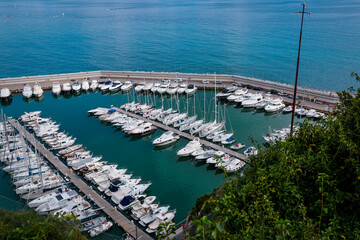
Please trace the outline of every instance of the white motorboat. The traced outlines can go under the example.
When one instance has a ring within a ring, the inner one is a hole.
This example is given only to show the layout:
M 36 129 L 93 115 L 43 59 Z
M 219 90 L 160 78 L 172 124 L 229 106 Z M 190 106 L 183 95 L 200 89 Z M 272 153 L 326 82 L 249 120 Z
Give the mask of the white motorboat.
M 65 93 L 70 93 L 72 89 L 71 86 L 72 85 L 68 82 L 64 82 L 66 83 L 63 83 L 62 87 L 62 91 Z
M 81 84 L 81 86 L 82 90 L 86 92 L 87 91 L 90 89 L 89 82 L 87 80 L 83 80 Z
M 89 231 L 90 236 L 93 237 L 97 236 L 102 233 L 106 231 L 111 228 L 111 226 L 114 224 L 110 221 L 105 220 L 102 224 L 93 228 Z
M 140 224 L 145 227 L 146 226 L 157 218 L 157 216 L 163 216 L 161 215 L 166 214 L 169 208 L 169 206 L 164 206 L 166 207 L 160 207 L 155 210 L 150 209 L 149 213 L 146 215 L 140 218 Z
M 90 220 L 82 223 L 80 229 L 82 231 L 88 231 L 94 228 L 99 226 L 105 222 L 106 221 L 106 217 L 98 217 L 94 219 L 92 219 Z
M 84 210 L 88 209 L 92 206 L 89 203 L 80 196 L 78 196 L 71 199 L 66 206 L 51 213 L 55 216 L 58 214 L 62 214 L 66 215 L 67 214 L 71 214 L 71 212 L 80 212 Z
M 125 84 L 121 86 L 121 90 L 125 92 L 127 92 L 131 90 L 133 85 L 131 82 L 132 81 L 127 81 L 124 83 Z
M 94 91 L 98 88 L 99 82 L 98 84 L 98 80 L 92 80 L 92 81 L 89 87 L 90 89 L 90 90 Z
M 55 177 L 41 181 L 33 183 L 29 183 L 17 188 L 16 191 L 17 194 L 22 194 L 30 192 L 34 190 L 43 188 L 44 187 L 55 187 L 59 186 L 62 180 L 58 177 Z
M 154 85 L 154 83 L 148 83 L 144 86 L 143 91 L 150 91 Z
M 70 191 L 69 189 L 62 188 L 58 188 L 57 191 L 52 192 L 48 193 L 44 193 L 43 195 L 28 202 L 28 206 L 32 208 L 36 208 L 41 205 L 45 203 L 50 201 L 52 198 L 57 196 L 60 195 L 65 192 Z
M 263 100 L 263 98 L 262 94 L 255 94 L 250 97 L 250 98 L 245 100 L 241 103 L 244 108 L 256 107 L 255 106 L 256 104 Z
M 225 160 L 225 158 L 229 158 L 229 156 L 227 155 L 225 155 L 225 153 L 221 151 L 217 151 L 214 155 L 206 160 L 206 163 L 209 164 L 215 164 L 221 161 Z
M 167 92 L 168 88 L 170 85 L 169 83 L 163 83 L 165 84 L 161 84 L 157 90 L 158 93 L 161 94 L 165 94 L 163 93 Z
M 311 118 L 313 118 L 317 113 L 318 112 L 314 109 L 312 109 L 308 110 L 308 112 L 306 113 L 306 117 Z
M 292 112 L 293 108 L 292 109 L 292 105 L 290 105 L 288 106 L 284 108 L 283 108 L 282 112 L 285 113 Z
M 146 232 L 150 233 L 154 233 L 156 232 L 158 228 L 161 223 L 170 222 L 172 221 L 175 216 L 176 210 L 169 212 L 165 214 L 159 215 L 157 217 L 154 221 L 149 224 L 147 230 L 146 228 Z
M 297 112 L 297 115 L 302 116 L 306 116 L 308 112 L 308 110 L 304 108 L 301 109 L 301 110 Z
M 268 105 L 271 100 L 270 99 L 266 97 L 267 98 L 264 98 L 255 104 L 255 108 L 258 109 L 263 109 Z
M 221 144 L 224 145 L 228 145 L 234 143 L 236 140 L 234 138 L 230 137 L 231 138 L 227 138 L 226 140 L 221 141 Z
M 183 94 L 187 88 L 187 85 L 185 84 L 181 84 L 178 89 L 177 92 L 179 94 Z
M 177 121 L 183 119 L 187 116 L 187 113 L 181 113 L 183 114 L 178 114 L 178 115 L 166 120 L 164 120 L 164 124 L 168 126 L 168 125 L 172 125 L 173 124 Z
M 43 94 L 43 90 L 39 84 L 35 84 L 34 86 L 33 95 L 38 98 L 40 98 Z
M 283 104 L 283 99 L 281 98 L 278 98 L 271 100 L 268 105 L 264 108 L 266 112 L 276 112 L 282 110 L 285 106 L 284 102 Z
M 235 159 L 231 161 L 228 165 L 224 167 L 227 172 L 229 173 L 234 172 L 240 170 L 244 165 L 245 167 L 245 162 L 242 161 L 238 159 Z
M 192 128 L 190 130 L 190 134 L 193 135 L 194 135 L 200 132 L 204 129 L 205 129 L 212 125 L 213 123 L 210 122 L 210 123 L 199 124 L 195 125 L 195 123 L 198 121 L 194 122 L 194 126 L 192 126 Z
M 145 85 L 141 83 L 139 84 L 134 88 L 135 92 L 140 92 L 144 90 L 145 86 Z
M 75 93 L 79 93 L 81 90 L 81 84 L 77 81 L 75 81 L 72 86 L 72 91 Z
M 180 139 L 180 136 L 171 131 L 168 131 L 164 133 L 158 138 L 153 141 L 153 145 L 158 146 L 165 146 L 175 142 Z
M 155 131 L 156 131 L 157 127 L 156 127 L 150 123 L 145 123 L 139 126 L 135 129 L 127 133 L 130 135 L 144 135 L 149 134 Z
M 252 155 L 256 155 L 258 154 L 258 150 L 254 147 L 252 146 L 248 148 L 244 151 L 244 155 L 247 157 L 251 156 Z
M 215 136 L 212 140 L 214 143 L 219 142 L 221 142 L 233 136 L 234 133 L 222 133 L 224 134 L 219 134 Z
M 240 103 L 240 104 L 244 101 L 250 98 L 253 94 L 249 92 L 246 92 L 248 93 L 242 95 L 238 98 L 233 101 L 238 104 Z
M 1 101 L 6 101 L 11 99 L 12 98 L 11 91 L 7 88 L 1 88 L 0 93 L 0 97 Z
M 72 191 L 62 193 L 62 194 L 57 195 L 47 200 L 48 201 L 40 205 L 36 208 L 36 211 L 40 214 L 46 214 L 52 211 L 54 211 L 64 207 L 68 204 L 71 199 L 79 195 L 78 194 L 75 190 L 74 190 L 70 190 Z
M 99 86 L 97 87 L 99 87 L 101 91 L 108 91 L 110 87 L 111 87 L 113 82 L 111 80 L 107 80 L 109 81 L 104 82 L 101 87 Z
M 207 149 L 204 153 L 199 155 L 194 158 L 197 160 L 203 160 L 213 157 L 215 155 L 216 151 L 212 149 L 208 150 Z
M 191 153 L 191 156 L 195 157 L 203 154 L 207 151 L 206 150 L 202 148 L 198 149 L 195 151 Z
M 220 93 L 216 94 L 216 97 L 221 100 L 227 99 L 227 98 L 235 92 L 238 88 L 239 87 L 233 86 L 228 88 L 223 89 Z
M 230 148 L 234 150 L 238 150 L 244 148 L 245 146 L 245 144 L 243 143 L 238 143 L 236 144 L 231 146 Z
M 200 138 L 195 138 L 187 144 L 184 148 L 180 149 L 177 153 L 178 156 L 183 157 L 188 156 L 193 152 L 201 148 Z
M 189 84 L 186 90 L 185 89 L 185 94 L 188 94 L 186 95 L 191 96 L 195 94 L 197 90 L 197 87 L 194 86 L 194 84 Z
M 109 87 L 109 91 L 114 92 L 120 90 L 122 86 L 122 84 L 120 80 L 115 80 L 117 81 L 114 81 L 112 85 Z
M 159 87 L 160 87 L 160 83 L 156 83 L 152 86 L 151 91 L 151 92 L 156 93 Z
M 32 89 L 30 85 L 26 84 L 25 83 L 22 93 L 24 98 L 31 98 L 33 93 L 32 94 Z
M 177 93 L 178 87 L 178 83 L 171 83 L 166 92 L 170 95 L 175 95 L 173 94 Z
M 61 86 L 59 82 L 54 82 L 52 85 L 52 94 L 57 95 L 61 94 Z

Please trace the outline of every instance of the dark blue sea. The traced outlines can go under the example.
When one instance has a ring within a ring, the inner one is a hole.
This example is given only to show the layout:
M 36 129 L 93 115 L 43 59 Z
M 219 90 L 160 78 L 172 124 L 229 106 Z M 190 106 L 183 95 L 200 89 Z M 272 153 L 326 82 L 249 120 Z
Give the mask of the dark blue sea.
M 0 0 L 0 77 L 5 77 L 99 70 L 124 70 L 169 71 L 204 73 L 212 72 L 243 75 L 288 83 L 294 83 L 301 17 L 293 12 L 301 10 L 301 1 L 275 0 L 271 1 L 251 0 L 184 0 L 180 1 L 170 0 L 157 1 L 153 0 L 107 1 L 84 0 L 72 1 L 68 0 L 56 1 L 8 1 Z M 319 0 L 305 2 L 312 16 L 305 16 L 299 80 L 299 85 L 332 90 L 342 90 L 356 83 L 350 76 L 351 72 L 360 72 L 360 0 Z

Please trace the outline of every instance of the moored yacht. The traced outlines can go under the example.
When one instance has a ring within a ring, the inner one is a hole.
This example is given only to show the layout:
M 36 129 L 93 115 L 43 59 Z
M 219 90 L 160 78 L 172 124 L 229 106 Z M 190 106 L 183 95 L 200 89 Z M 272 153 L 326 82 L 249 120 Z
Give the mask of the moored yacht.
M 197 87 L 194 86 L 194 84 L 189 84 L 186 90 L 185 89 L 185 94 L 188 94 L 186 95 L 191 96 L 195 94 L 197 90 Z
M 127 92 L 131 90 L 133 86 L 134 85 L 130 82 L 132 81 L 127 81 L 124 83 L 125 84 L 121 86 L 121 90 L 125 92 Z
M 120 80 L 115 80 L 117 81 L 114 81 L 112 85 L 109 87 L 109 91 L 114 92 L 120 90 L 122 86 L 122 84 Z
M 283 104 L 283 99 L 281 98 L 277 98 L 272 100 L 271 100 L 267 106 L 264 107 L 265 111 L 270 112 L 276 112 L 282 110 L 285 106 L 284 102 Z
M 0 98 L 2 101 L 6 101 L 11 99 L 12 97 L 10 90 L 7 88 L 1 88 L 0 93 Z
M 79 93 L 81 90 L 81 84 L 77 81 L 75 81 L 72 86 L 72 91 L 75 93 Z
M 31 98 L 32 96 L 32 89 L 30 85 L 29 84 L 25 84 L 23 89 L 22 93 L 25 99 L 26 98 Z
M 180 136 L 171 131 L 168 131 L 164 133 L 158 138 L 153 141 L 153 145 L 158 146 L 165 146 L 175 142 L 180 139 Z
M 33 95 L 38 98 L 40 98 L 43 94 L 43 90 L 39 84 L 35 84 L 34 86 Z
M 87 80 L 83 80 L 81 86 L 82 90 L 86 92 L 87 91 L 90 89 L 89 82 Z
M 52 94 L 57 95 L 59 95 L 61 92 L 61 86 L 59 82 L 54 82 L 52 85 Z
M 98 80 L 92 80 L 92 81 L 89 88 L 91 89 L 89 90 L 95 91 L 97 88 L 99 84 L 98 85 Z
M 180 149 L 177 153 L 178 156 L 183 157 L 188 156 L 193 152 L 201 148 L 200 138 L 195 138 L 187 144 L 184 148 Z
M 65 82 L 64 84 L 63 82 L 62 89 L 63 93 L 70 93 L 72 88 L 71 89 L 71 84 L 69 82 Z

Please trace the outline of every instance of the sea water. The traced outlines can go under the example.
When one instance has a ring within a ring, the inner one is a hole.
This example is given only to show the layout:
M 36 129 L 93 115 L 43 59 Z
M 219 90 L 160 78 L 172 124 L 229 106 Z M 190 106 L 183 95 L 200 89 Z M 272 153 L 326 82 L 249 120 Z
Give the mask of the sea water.
M 34 1 L 1 1 L 0 2 L 0 77 L 9 77 L 100 70 L 174 71 L 200 73 L 216 73 L 236 74 L 294 84 L 301 17 L 293 12 L 302 10 L 301 1 L 289 0 L 264 1 L 260 0 L 181 0 L 146 1 L 142 0 L 122 1 L 69 0 L 55 1 L 38 0 Z M 360 2 L 352 0 L 308 0 L 306 10 L 312 13 L 304 18 L 304 25 L 299 80 L 299 85 L 330 90 L 341 90 L 356 84 L 350 76 L 350 72 L 360 72 Z

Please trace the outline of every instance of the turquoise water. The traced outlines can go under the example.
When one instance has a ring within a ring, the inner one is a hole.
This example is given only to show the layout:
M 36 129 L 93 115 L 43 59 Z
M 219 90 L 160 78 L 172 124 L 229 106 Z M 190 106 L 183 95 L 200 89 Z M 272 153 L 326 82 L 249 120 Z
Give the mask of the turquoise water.
M 55 1 L 38 0 L 34 1 L 12 1 L 0 0 L 0 77 L 6 77 L 97 70 L 124 70 L 171 71 L 205 73 L 210 72 L 238 74 L 289 83 L 294 83 L 300 23 L 301 18 L 293 12 L 301 10 L 300 1 L 290 0 L 277 0 L 273 1 L 255 0 L 185 0 L 181 1 L 169 0 L 98 1 L 92 0 L 71 1 L 67 0 Z M 356 0 L 308 0 L 307 9 L 312 13 L 311 17 L 305 16 L 299 85 L 332 90 L 341 90 L 355 84 L 349 74 L 360 70 L 360 2 Z
M 112 105 L 119 106 L 134 98 L 133 92 L 127 95 L 122 94 L 104 95 L 100 93 L 92 93 L 75 96 L 56 98 L 46 91 L 43 101 L 24 102 L 22 96 L 15 96 L 11 105 L 2 107 L 5 114 L 9 116 L 18 117 L 25 112 L 41 110 L 44 117 L 50 117 L 55 121 L 61 124 L 60 128 L 76 138 L 78 143 L 82 143 L 96 155 L 103 155 L 103 160 L 125 167 L 136 176 L 140 176 L 144 182 L 151 181 L 152 184 L 147 191 L 148 195 L 155 195 L 162 205 L 168 205 L 177 210 L 176 219 L 178 223 L 186 218 L 187 213 L 191 210 L 197 198 L 203 194 L 210 192 L 225 180 L 222 172 L 201 162 L 197 162 L 189 158 L 178 158 L 176 152 L 187 144 L 187 140 L 182 139 L 177 143 L 169 147 L 158 149 L 153 147 L 152 141 L 163 133 L 159 128 L 153 135 L 140 138 L 128 137 L 122 132 L 113 127 L 103 123 L 97 118 L 88 116 L 87 110 L 101 106 L 106 107 Z M 268 127 L 277 128 L 287 127 L 290 122 L 290 114 L 268 115 L 261 111 L 245 110 L 241 108 L 236 108 L 232 105 L 222 105 L 218 108 L 227 113 L 221 115 L 227 115 L 227 129 L 235 131 L 234 138 L 241 142 L 245 142 L 248 147 L 251 143 L 250 136 L 261 144 L 265 141 L 261 137 L 268 132 Z M 2 179 L 0 183 L 1 195 L 8 198 L 0 197 L 0 207 L 11 209 L 19 209 L 23 206 L 16 202 L 18 198 L 13 191 L 13 187 L 9 185 L 9 177 L 1 175 Z M 195 105 L 198 116 L 203 116 L 204 93 L 199 90 L 195 97 L 189 99 L 189 112 L 192 113 Z M 208 119 L 213 118 L 213 105 L 214 91 L 206 91 L 205 96 L 207 104 L 206 110 Z M 182 96 L 179 100 L 180 109 L 184 109 L 187 104 L 187 99 Z M 164 108 L 171 106 L 171 98 L 164 98 Z M 152 97 L 152 101 L 157 103 L 157 107 L 161 105 L 161 98 L 157 96 L 156 98 Z M 139 101 L 144 102 L 145 97 L 141 95 L 135 96 Z M 112 234 L 118 234 L 119 230 L 114 229 Z M 177 102 L 173 100 L 173 108 Z

